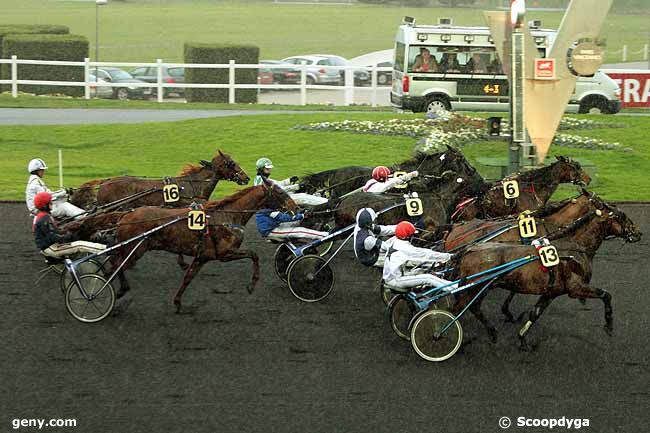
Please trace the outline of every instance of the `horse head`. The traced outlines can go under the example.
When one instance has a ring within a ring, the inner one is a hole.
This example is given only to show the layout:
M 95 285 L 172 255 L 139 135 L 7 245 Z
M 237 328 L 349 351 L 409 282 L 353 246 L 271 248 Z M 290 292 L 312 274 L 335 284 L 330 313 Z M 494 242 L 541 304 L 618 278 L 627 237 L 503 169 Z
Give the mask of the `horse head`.
M 623 238 L 625 242 L 634 243 L 641 240 L 642 234 L 636 227 L 632 220 L 621 210 L 615 206 L 607 203 L 594 195 L 592 197 L 592 201 L 597 209 L 598 216 L 606 220 L 606 236 L 609 238 Z
M 294 212 L 298 209 L 296 204 L 286 191 L 268 179 L 265 179 L 263 184 L 265 196 L 264 201 L 264 207 L 267 208 L 277 210 L 286 210 Z
M 250 181 L 250 177 L 245 172 L 239 165 L 239 164 L 230 157 L 230 155 L 226 154 L 220 150 L 211 161 L 201 160 L 200 162 L 202 166 L 214 171 L 214 173 L 222 179 L 235 182 L 240 185 L 246 185 Z
M 557 161 L 553 165 L 557 170 L 557 180 L 561 183 L 574 183 L 580 185 L 588 185 L 591 181 L 590 177 L 582 168 L 580 163 L 568 157 L 560 156 L 556 156 Z

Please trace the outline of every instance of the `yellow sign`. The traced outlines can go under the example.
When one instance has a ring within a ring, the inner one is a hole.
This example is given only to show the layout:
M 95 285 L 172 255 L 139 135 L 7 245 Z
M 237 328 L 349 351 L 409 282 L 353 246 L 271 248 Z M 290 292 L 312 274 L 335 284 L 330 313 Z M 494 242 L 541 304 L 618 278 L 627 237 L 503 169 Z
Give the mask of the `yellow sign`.
M 519 224 L 518 222 L 520 235 L 523 238 L 531 238 L 537 236 L 536 222 L 534 218 L 530 216 L 519 219 Z
M 510 180 L 508 181 L 504 181 L 503 183 L 503 187 L 504 197 L 507 199 L 514 199 L 519 197 L 520 193 L 519 194 L 519 189 L 518 182 L 515 180 Z
M 191 230 L 204 230 L 206 226 L 206 215 L 204 211 L 200 210 L 193 210 L 188 213 L 187 222 L 188 228 Z
M 394 179 L 395 178 L 401 177 L 407 174 L 405 171 L 396 171 L 393 175 Z M 407 183 L 403 182 L 404 183 L 399 183 L 393 187 L 396 188 L 403 189 L 407 187 L 408 186 Z
M 486 84 L 483 89 L 484 93 L 489 95 L 490 94 L 500 95 L 501 85 L 499 84 L 493 84 L 495 85 Z
M 170 203 L 177 202 L 180 198 L 180 191 L 178 185 L 174 184 L 167 184 L 169 185 L 164 185 L 163 190 L 164 203 Z
M 423 214 L 423 205 L 421 199 L 417 198 L 410 198 L 406 200 L 406 204 L 407 214 L 410 216 L 419 216 Z
M 544 267 L 551 267 L 555 266 L 559 264 L 560 260 L 557 250 L 554 246 L 549 245 L 544 247 L 539 250 L 539 255 L 541 262 Z

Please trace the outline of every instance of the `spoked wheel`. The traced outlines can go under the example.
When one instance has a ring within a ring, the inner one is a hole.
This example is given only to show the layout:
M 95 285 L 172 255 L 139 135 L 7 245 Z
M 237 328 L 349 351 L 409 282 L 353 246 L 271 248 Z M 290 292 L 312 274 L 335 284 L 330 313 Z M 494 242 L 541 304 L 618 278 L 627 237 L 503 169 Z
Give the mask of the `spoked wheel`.
M 288 269 L 291 263 L 295 258 L 289 247 L 285 244 L 280 244 L 276 250 L 274 254 L 274 268 L 277 275 L 282 281 L 287 282 L 287 275 Z
M 445 327 L 454 320 L 454 315 L 444 310 L 438 309 L 430 309 L 418 315 L 415 319 L 411 328 L 411 343 L 417 354 L 427 361 L 439 362 L 450 358 L 457 352 L 461 345 L 463 333 L 459 321 L 453 322 L 445 332 L 442 332 Z
M 410 336 L 409 331 L 409 325 L 416 312 L 415 306 L 413 304 L 405 295 L 397 295 L 389 302 L 388 306 L 391 326 L 395 333 L 402 339 L 409 340 Z
M 322 300 L 330 294 L 333 287 L 333 272 L 331 268 L 322 257 L 315 255 L 306 255 L 294 260 L 289 267 L 287 274 L 288 275 L 287 282 L 292 294 L 297 298 L 305 302 L 316 302 Z
M 65 299 L 67 310 L 74 318 L 82 322 L 88 323 L 92 323 L 100 321 L 106 317 L 111 311 L 115 303 L 115 293 L 113 287 L 108 283 L 105 288 L 106 279 L 100 275 L 94 274 L 81 275 L 79 279 L 88 297 L 84 296 L 76 282 L 71 283 L 67 289 Z
M 310 248 L 309 251 L 314 253 L 322 257 L 328 254 L 331 250 L 333 246 L 333 241 L 329 241 L 319 245 L 318 247 L 314 248 Z
M 102 264 L 96 259 L 91 259 L 87 261 L 80 264 L 77 268 L 77 273 L 79 277 L 86 274 L 101 274 Z M 64 270 L 61 275 L 60 280 L 60 286 L 61 292 L 65 294 L 68 287 L 73 281 L 73 278 L 70 272 L 64 266 Z

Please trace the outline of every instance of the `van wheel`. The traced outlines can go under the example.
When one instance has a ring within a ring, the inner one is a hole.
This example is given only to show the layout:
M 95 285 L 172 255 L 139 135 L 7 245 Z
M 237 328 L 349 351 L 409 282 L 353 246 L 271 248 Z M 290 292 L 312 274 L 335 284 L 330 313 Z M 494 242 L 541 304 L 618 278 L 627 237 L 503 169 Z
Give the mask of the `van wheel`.
M 609 114 L 608 101 L 604 97 L 593 95 L 595 96 L 589 96 L 583 99 L 580 104 L 579 111 L 580 114 Z
M 451 111 L 451 105 L 448 99 L 444 96 L 435 95 L 437 96 L 427 97 L 425 104 L 425 111 L 433 113 L 439 113 L 443 111 Z

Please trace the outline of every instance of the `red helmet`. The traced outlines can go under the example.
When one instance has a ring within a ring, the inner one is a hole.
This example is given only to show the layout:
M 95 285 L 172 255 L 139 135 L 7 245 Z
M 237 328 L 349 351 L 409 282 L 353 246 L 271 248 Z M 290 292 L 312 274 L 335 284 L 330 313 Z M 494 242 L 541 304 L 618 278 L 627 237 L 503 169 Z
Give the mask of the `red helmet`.
M 416 229 L 414 225 L 407 221 L 403 221 L 398 223 L 395 230 L 396 237 L 400 239 L 408 239 L 416 233 Z
M 49 204 L 51 203 L 52 199 L 52 195 L 48 192 L 40 192 L 35 195 L 34 200 L 34 205 L 37 209 L 42 210 L 46 209 Z
M 384 182 L 387 180 L 391 173 L 391 171 L 388 167 L 384 166 L 378 166 L 373 169 L 372 174 L 372 178 L 376 180 L 377 181 Z

